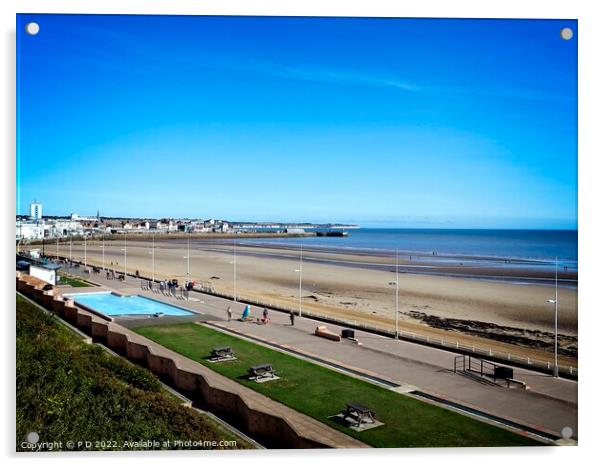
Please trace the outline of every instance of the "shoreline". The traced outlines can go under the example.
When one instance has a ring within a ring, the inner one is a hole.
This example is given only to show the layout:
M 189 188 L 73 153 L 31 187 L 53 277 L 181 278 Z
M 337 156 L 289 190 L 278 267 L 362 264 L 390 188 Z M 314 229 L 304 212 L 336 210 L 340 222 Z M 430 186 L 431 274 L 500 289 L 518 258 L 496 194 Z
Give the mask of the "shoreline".
M 433 334 L 466 341 L 475 339 L 490 345 L 513 346 L 531 357 L 549 357 L 554 323 L 554 312 L 547 300 L 554 294 L 551 287 L 541 283 L 532 283 L 527 286 L 508 280 L 491 280 L 492 269 L 479 270 L 480 278 L 457 277 L 432 273 L 403 272 L 400 260 L 399 293 L 400 327 L 412 332 Z M 351 320 L 359 320 L 392 329 L 395 321 L 395 267 L 387 257 L 361 256 L 304 249 L 302 292 L 303 308 L 317 315 L 324 314 Z M 190 245 L 190 279 L 211 284 L 217 292 L 277 304 L 286 308 L 298 309 L 299 304 L 299 251 L 240 245 L 236 247 L 237 278 L 234 282 L 233 246 L 194 241 Z M 187 278 L 187 245 L 185 241 L 155 241 L 155 279 L 178 279 L 182 284 Z M 559 329 L 563 356 L 574 360 L 577 353 L 577 289 L 569 287 L 559 287 Z M 127 241 L 127 272 L 133 275 L 137 269 L 143 276 L 152 277 L 151 241 Z M 106 242 L 105 247 L 105 267 L 123 270 L 125 256 L 121 242 Z M 102 267 L 101 241 L 88 241 L 86 250 L 87 264 Z M 84 263 L 84 244 L 73 243 L 72 258 Z M 68 245 L 60 244 L 59 255 L 68 259 Z M 52 259 L 56 249 L 49 245 L 45 254 Z
M 533 284 L 554 285 L 555 270 L 549 267 L 550 263 L 541 260 L 492 258 L 484 256 L 454 256 L 454 262 L 449 262 L 450 255 L 442 255 L 433 257 L 421 256 L 412 253 L 399 256 L 399 273 L 406 273 L 508 282 L 526 285 Z M 304 261 L 391 272 L 395 272 L 395 254 L 372 253 L 350 249 L 315 247 L 303 245 Z M 238 243 L 238 254 L 262 258 L 286 259 L 299 254 L 299 248 L 291 245 L 267 243 L 266 244 Z M 559 286 L 577 289 L 578 284 L 578 271 L 558 270 Z M 227 253 L 232 251 L 233 242 L 215 241 L 199 241 L 196 245 L 211 246 L 205 249 Z M 368 260 L 346 260 L 343 256 L 352 256 Z M 269 250 L 286 252 L 281 256 Z M 338 256 L 335 260 L 325 256 Z M 310 257 L 307 253 L 313 253 L 315 257 Z M 244 251 L 247 247 L 252 251 Z M 408 260 L 409 254 L 413 259 Z

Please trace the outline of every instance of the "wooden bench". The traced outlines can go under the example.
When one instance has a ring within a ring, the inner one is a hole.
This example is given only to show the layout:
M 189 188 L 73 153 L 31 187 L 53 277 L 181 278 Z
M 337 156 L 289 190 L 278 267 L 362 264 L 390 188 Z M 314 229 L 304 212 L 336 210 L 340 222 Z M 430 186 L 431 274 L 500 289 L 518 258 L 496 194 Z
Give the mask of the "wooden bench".
M 214 360 L 227 359 L 234 357 L 234 354 L 231 347 L 229 346 L 225 346 L 227 347 L 219 347 L 213 348 L 211 354 L 210 359 Z
M 358 403 L 353 402 L 347 404 L 346 408 L 342 411 L 343 419 L 350 418 L 354 420 L 356 427 L 360 427 L 362 423 L 368 423 L 372 424 L 375 423 L 375 415 L 374 411 Z
M 272 378 L 276 376 L 276 372 L 273 368 L 271 364 L 262 364 L 260 365 L 252 366 L 249 370 L 248 378 L 257 381 L 266 378 Z
M 506 380 L 509 388 L 511 384 L 513 384 L 519 386 L 520 388 L 525 390 L 529 390 L 530 388 L 526 383 L 526 382 L 512 378 L 510 378 Z
M 329 330 L 326 326 L 320 325 L 318 326 L 317 326 L 314 332 L 315 335 L 324 338 L 334 341 L 341 341 L 341 337 L 337 334 Z

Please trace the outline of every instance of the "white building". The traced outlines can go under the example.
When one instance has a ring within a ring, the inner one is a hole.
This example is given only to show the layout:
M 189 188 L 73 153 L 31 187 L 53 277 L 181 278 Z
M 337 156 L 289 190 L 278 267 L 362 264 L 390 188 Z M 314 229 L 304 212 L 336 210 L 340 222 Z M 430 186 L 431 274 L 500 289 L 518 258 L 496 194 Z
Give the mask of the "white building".
M 16 221 L 16 238 L 18 241 L 25 240 L 39 240 L 44 238 L 44 225 L 39 223 L 22 221 Z
M 97 221 L 98 219 L 98 217 L 81 216 L 75 213 L 72 213 L 71 216 L 71 220 L 74 221 Z
M 41 221 L 42 219 L 42 204 L 35 202 L 30 204 L 30 216 L 32 220 L 37 221 Z
M 62 267 L 57 264 L 35 264 L 31 263 L 29 269 L 29 275 L 36 277 L 44 281 L 53 285 L 56 285 L 58 281 L 58 270 Z
M 79 236 L 83 235 L 84 231 L 82 224 L 76 221 L 70 220 L 66 220 L 58 219 L 51 223 L 49 222 L 45 222 L 45 226 L 48 231 L 48 236 L 53 238 L 60 237 L 60 238 L 72 236 Z

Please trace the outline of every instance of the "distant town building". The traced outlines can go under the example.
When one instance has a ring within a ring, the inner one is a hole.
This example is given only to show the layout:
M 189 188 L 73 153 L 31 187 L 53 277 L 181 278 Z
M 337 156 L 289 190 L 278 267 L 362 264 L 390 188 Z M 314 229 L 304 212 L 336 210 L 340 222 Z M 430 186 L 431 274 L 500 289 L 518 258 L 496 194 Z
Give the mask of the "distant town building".
M 44 238 L 44 225 L 36 222 L 32 222 L 16 221 L 16 237 L 17 241 L 26 240 L 39 240 Z
M 75 213 L 72 213 L 71 216 L 71 220 L 76 221 L 89 221 L 94 222 L 98 221 L 98 217 L 89 217 L 81 216 Z
M 38 203 L 34 201 L 34 202 L 30 204 L 30 218 L 35 221 L 41 221 L 42 219 L 42 204 Z

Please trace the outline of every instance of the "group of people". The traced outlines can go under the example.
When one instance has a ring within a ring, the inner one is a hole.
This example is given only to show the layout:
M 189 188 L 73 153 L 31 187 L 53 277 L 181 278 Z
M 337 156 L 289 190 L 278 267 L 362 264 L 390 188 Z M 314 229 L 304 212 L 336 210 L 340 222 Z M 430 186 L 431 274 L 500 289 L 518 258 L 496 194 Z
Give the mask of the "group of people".
M 239 320 L 243 322 L 253 321 L 251 314 L 251 306 L 247 304 L 243 310 L 241 317 Z M 264 307 L 262 313 L 262 318 L 257 318 L 256 322 L 259 324 L 266 325 L 270 321 L 268 309 Z M 295 315 L 293 311 L 289 311 L 289 317 L 291 326 L 294 326 L 295 319 Z M 228 306 L 226 312 L 228 321 L 232 321 L 232 310 L 231 306 Z
M 159 282 L 159 291 L 165 294 L 165 292 L 170 295 L 176 296 L 176 293 L 179 288 L 181 295 L 187 294 L 188 290 L 184 287 L 178 286 L 178 282 L 175 280 L 163 280 Z

